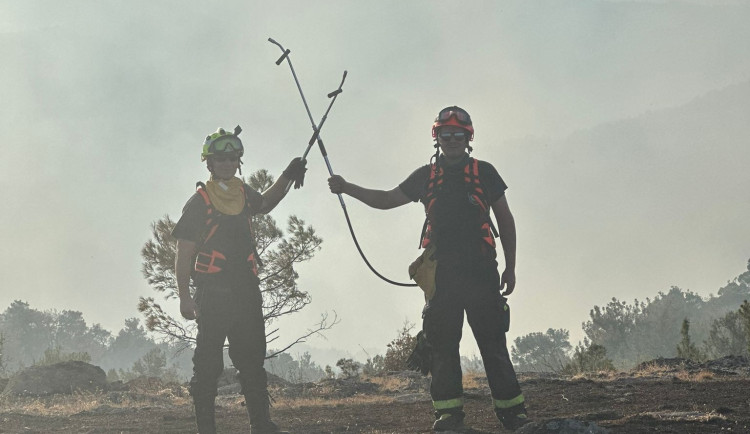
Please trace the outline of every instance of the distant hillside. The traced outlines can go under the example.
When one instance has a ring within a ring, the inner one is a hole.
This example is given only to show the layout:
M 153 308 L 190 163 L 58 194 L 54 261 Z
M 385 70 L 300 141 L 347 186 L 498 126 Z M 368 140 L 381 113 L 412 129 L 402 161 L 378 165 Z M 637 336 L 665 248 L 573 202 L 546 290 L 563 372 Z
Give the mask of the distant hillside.
M 514 141 L 506 149 L 513 158 L 519 158 L 528 163 L 524 170 L 536 170 L 533 174 L 536 181 L 557 179 L 547 185 L 611 197 L 618 193 L 630 196 L 629 192 L 642 188 L 683 197 L 709 199 L 716 196 L 716 187 L 707 196 L 699 186 L 707 184 L 733 190 L 744 181 L 750 181 L 750 172 L 746 168 L 750 154 L 750 80 L 696 97 L 684 106 L 645 113 L 637 117 L 600 125 L 594 128 L 577 132 L 561 140 L 530 139 Z
M 514 141 L 503 145 L 501 171 L 510 181 L 512 196 L 511 204 L 521 204 L 517 217 L 521 234 L 531 244 L 526 248 L 558 279 L 576 279 L 589 287 L 588 297 L 595 290 L 628 299 L 628 293 L 652 294 L 655 289 L 665 290 L 679 278 L 694 279 L 698 269 L 711 270 L 718 262 L 742 260 L 750 247 L 750 227 L 746 224 L 750 211 L 750 80 L 698 96 L 683 106 L 644 113 L 636 117 L 599 125 L 558 140 L 528 139 Z M 709 286 L 695 290 L 714 291 L 717 287 Z M 584 239 L 589 248 L 579 248 Z

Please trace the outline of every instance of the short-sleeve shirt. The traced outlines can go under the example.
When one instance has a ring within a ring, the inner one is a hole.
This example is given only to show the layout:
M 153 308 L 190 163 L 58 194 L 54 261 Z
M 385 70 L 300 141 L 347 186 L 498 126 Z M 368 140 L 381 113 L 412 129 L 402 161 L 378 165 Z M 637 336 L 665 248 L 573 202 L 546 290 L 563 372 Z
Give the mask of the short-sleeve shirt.
M 470 204 L 464 179 L 464 169 L 469 162 L 469 156 L 465 155 L 462 160 L 449 166 L 442 159 L 441 166 L 444 171 L 442 188 L 439 199 L 433 209 L 436 220 L 430 222 L 433 237 L 437 239 L 438 254 L 442 263 L 463 264 L 479 263 L 479 258 L 494 259 L 495 255 L 494 249 L 488 251 L 480 246 L 484 243 L 480 236 L 480 228 L 477 223 L 477 207 Z M 491 205 L 505 194 L 507 186 L 497 171 L 489 162 L 477 160 L 479 179 L 485 193 L 485 200 Z M 414 171 L 399 187 L 409 199 L 415 202 L 420 201 L 425 205 L 431 166 L 425 165 Z
M 221 216 L 220 228 L 221 234 L 214 235 L 213 239 L 222 240 L 221 252 L 226 256 L 230 268 L 236 264 L 244 264 L 248 256 L 254 249 L 255 241 L 252 237 L 247 220 L 247 211 L 243 210 L 240 214 L 231 216 L 227 215 Z M 207 229 L 206 223 L 207 217 L 207 207 L 201 195 L 196 192 L 187 202 L 183 209 L 183 213 L 172 232 L 173 236 L 178 239 L 182 239 L 198 243 Z M 245 183 L 244 187 L 246 200 L 249 205 L 251 215 L 259 214 L 263 201 L 263 196 Z
M 482 160 L 478 160 L 478 164 L 479 178 L 485 190 L 487 196 L 487 200 L 490 205 L 503 196 L 508 187 L 493 165 Z M 431 167 L 430 165 L 425 165 L 416 170 L 405 180 L 398 186 L 412 202 L 420 201 L 424 202 L 427 191 L 427 185 L 429 180 Z M 447 171 L 454 170 L 463 170 L 468 161 L 468 154 L 462 161 L 454 165 L 442 167 Z

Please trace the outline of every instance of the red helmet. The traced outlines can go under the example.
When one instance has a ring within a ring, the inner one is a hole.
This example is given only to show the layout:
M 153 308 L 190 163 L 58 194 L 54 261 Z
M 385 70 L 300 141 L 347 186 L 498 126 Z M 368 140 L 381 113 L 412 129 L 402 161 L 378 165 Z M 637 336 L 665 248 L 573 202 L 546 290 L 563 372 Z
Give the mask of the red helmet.
M 434 122 L 432 129 L 432 137 L 436 139 L 438 128 L 448 125 L 456 126 L 467 130 L 470 134 L 470 141 L 472 141 L 474 136 L 474 130 L 470 115 L 462 108 L 455 106 L 447 107 L 440 111 Z

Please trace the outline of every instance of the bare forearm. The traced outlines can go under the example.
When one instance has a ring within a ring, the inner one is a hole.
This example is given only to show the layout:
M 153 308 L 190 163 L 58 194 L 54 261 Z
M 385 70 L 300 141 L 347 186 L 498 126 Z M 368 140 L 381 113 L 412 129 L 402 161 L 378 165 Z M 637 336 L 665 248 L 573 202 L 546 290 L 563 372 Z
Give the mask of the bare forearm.
M 343 189 L 343 193 L 353 197 L 371 207 L 378 209 L 389 209 L 395 207 L 391 202 L 387 191 L 369 189 L 350 183 L 346 183 Z
M 502 221 L 498 221 L 498 231 L 504 255 L 506 268 L 515 269 L 516 261 L 516 232 L 514 219 L 511 214 L 510 218 L 506 217 Z
M 492 206 L 498 225 L 498 231 L 504 254 L 505 259 L 506 269 L 514 270 L 516 263 L 516 232 L 515 221 L 508 204 L 507 199 L 503 194 Z
M 262 193 L 263 199 L 263 204 L 261 210 L 264 214 L 269 212 L 275 208 L 285 196 L 287 192 L 286 187 L 291 181 L 282 174 L 274 183 L 274 184 Z
M 192 262 L 195 243 L 193 243 L 182 240 L 178 240 L 178 244 L 175 261 L 175 273 L 179 296 L 181 299 L 190 297 L 190 288 L 189 290 L 190 277 L 193 266 Z
M 346 194 L 362 202 L 371 207 L 384 210 L 394 208 L 409 203 L 410 199 L 397 187 L 389 191 L 368 189 L 355 184 L 346 182 L 340 175 L 333 175 L 328 180 L 329 187 L 332 193 L 337 194 Z

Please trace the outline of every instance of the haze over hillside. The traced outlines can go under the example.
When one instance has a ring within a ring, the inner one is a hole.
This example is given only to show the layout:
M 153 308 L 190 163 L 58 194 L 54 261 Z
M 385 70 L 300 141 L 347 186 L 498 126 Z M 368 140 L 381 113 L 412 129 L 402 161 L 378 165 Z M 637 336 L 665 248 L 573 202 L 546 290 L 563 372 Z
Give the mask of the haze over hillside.
M 647 112 L 635 117 L 607 123 L 557 139 L 526 138 L 503 143 L 503 157 L 497 165 L 505 177 L 512 180 L 513 208 L 526 255 L 533 264 L 520 264 L 521 274 L 532 273 L 546 285 L 542 288 L 522 288 L 523 303 L 548 303 L 537 294 L 552 292 L 554 301 L 562 311 L 543 322 L 539 316 L 514 315 L 515 327 L 541 332 L 550 327 L 569 328 L 573 342 L 583 337 L 580 324 L 588 318 L 588 312 L 595 304 L 602 306 L 613 296 L 628 301 L 650 297 L 675 285 L 708 296 L 744 270 L 743 264 L 750 258 L 750 228 L 746 223 L 750 210 L 748 197 L 750 149 L 750 80 L 707 93 L 681 106 Z M 735 272 L 718 277 L 711 274 L 722 260 L 738 264 Z M 686 285 L 687 277 L 693 267 L 705 268 L 710 278 L 692 280 L 693 284 Z M 557 225 L 545 226 L 539 220 L 554 221 Z M 575 293 L 566 293 L 565 288 L 575 288 Z M 419 327 L 418 316 L 411 319 Z M 366 348 L 369 353 L 378 349 Z
M 292 157 L 302 154 L 311 129 L 289 70 L 275 64 L 280 50 L 266 40 L 271 36 L 288 47 L 314 116 L 320 116 L 344 69 L 349 72 L 344 91 L 326 122 L 325 141 L 334 172 L 372 188 L 392 189 L 432 155 L 430 127 L 438 109 L 455 103 L 469 110 L 476 125 L 475 156 L 494 163 L 509 185 L 508 198 L 519 228 L 518 287 L 512 298 L 513 324 L 509 338 L 550 328 L 569 328 L 573 342 L 590 308 L 613 298 L 642 298 L 675 285 L 708 295 L 745 268 L 750 242 L 747 160 L 750 64 L 750 4 L 743 2 L 540 0 L 462 2 L 459 19 L 455 2 L 433 0 L 364 2 L 315 1 L 229 1 L 218 4 L 135 1 L 117 3 L 80 0 L 66 2 L 10 0 L 0 5 L 0 128 L 6 145 L 0 163 L 4 196 L 0 235 L 8 247 L 0 251 L 0 307 L 20 298 L 38 309 L 80 310 L 88 321 L 116 331 L 132 316 L 139 296 L 155 295 L 141 275 L 140 249 L 149 237 L 150 223 L 167 214 L 176 219 L 196 183 L 208 175 L 198 157 L 203 137 L 218 127 L 243 126 L 247 149 L 244 174 L 264 167 L 277 176 Z M 387 286 L 370 273 L 355 253 L 337 199 L 326 190 L 327 168 L 313 149 L 304 189 L 294 191 L 272 214 L 282 226 L 290 213 L 313 225 L 324 240 L 322 251 L 300 269 L 300 286 L 311 294 L 314 303 L 292 320 L 280 323 L 283 338 L 291 338 L 317 321 L 322 311 L 337 311 L 342 324 L 309 345 L 340 348 L 356 355 L 361 346 L 381 352 L 406 319 L 418 323 L 423 302 L 420 292 Z M 347 199 L 348 209 L 368 258 L 385 276 L 407 280 L 406 267 L 419 253 L 416 248 L 424 212 L 418 204 L 382 213 Z M 477 352 L 466 332 L 465 352 Z M 164 305 L 176 312 L 176 302 Z
M 699 96 L 683 106 L 647 112 L 636 117 L 608 123 L 574 133 L 561 140 L 528 139 L 509 142 L 506 148 L 509 161 L 523 164 L 509 164 L 502 169 L 519 184 L 512 197 L 532 198 L 530 206 L 516 202 L 515 210 L 521 233 L 519 238 L 532 240 L 530 256 L 535 265 L 522 267 L 526 271 L 545 270 L 548 289 L 576 287 L 577 318 L 585 317 L 592 304 L 600 304 L 614 296 L 623 299 L 643 298 L 675 285 L 707 295 L 715 292 L 732 274 L 722 278 L 711 274 L 723 260 L 740 264 L 750 258 L 750 227 L 745 223 L 750 215 L 750 203 L 748 199 L 750 148 L 750 80 Z M 693 268 L 705 269 L 707 278 L 689 277 Z M 540 219 L 555 221 L 557 226 L 534 225 Z M 565 298 L 570 295 L 562 292 L 556 295 Z M 533 224 L 523 224 L 528 218 Z

